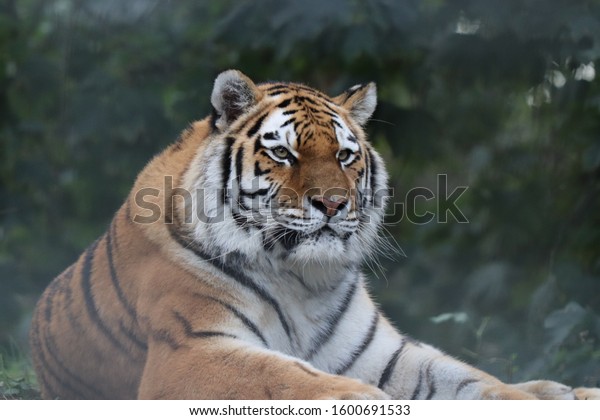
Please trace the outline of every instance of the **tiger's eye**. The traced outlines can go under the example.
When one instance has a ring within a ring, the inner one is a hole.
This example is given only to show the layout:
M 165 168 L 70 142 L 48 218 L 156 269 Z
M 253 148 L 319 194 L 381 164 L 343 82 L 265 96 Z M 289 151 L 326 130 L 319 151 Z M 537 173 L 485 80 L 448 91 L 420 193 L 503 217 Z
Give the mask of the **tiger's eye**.
M 286 148 L 282 146 L 275 147 L 277 148 L 272 149 L 273 154 L 278 158 L 282 159 L 286 159 L 289 157 L 290 153 Z
M 350 150 L 346 149 L 342 150 L 338 153 L 338 159 L 343 162 L 344 161 L 346 161 L 350 157 L 352 152 Z

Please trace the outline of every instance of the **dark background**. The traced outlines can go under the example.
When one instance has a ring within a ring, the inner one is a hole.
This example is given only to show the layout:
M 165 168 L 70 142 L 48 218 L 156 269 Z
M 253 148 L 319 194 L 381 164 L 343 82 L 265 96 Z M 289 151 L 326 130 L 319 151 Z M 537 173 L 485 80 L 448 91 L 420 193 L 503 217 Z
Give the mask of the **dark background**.
M 572 384 L 597 385 L 600 377 L 600 85 L 594 66 L 600 64 L 600 2 L 576 0 L 368 0 L 161 1 L 157 0 L 0 0 L 0 348 L 0 362 L 8 370 L 27 362 L 26 334 L 31 308 L 44 287 L 104 230 L 144 164 L 173 140 L 189 122 L 207 115 L 212 82 L 219 71 L 237 67 L 256 81 L 278 80 L 303 82 L 334 95 L 359 82 L 376 81 L 381 102 L 368 129 L 371 140 L 386 159 L 398 202 L 415 186 L 436 190 L 437 174 L 448 174 L 449 192 L 457 185 L 469 186 L 457 203 L 470 223 L 460 224 L 451 215 L 446 223 L 413 224 L 397 215 L 388 217 L 384 235 L 396 249 L 370 262 L 373 291 L 387 314 L 403 330 L 510 381 L 546 376 Z M 417 212 L 437 211 L 435 201 L 420 200 Z

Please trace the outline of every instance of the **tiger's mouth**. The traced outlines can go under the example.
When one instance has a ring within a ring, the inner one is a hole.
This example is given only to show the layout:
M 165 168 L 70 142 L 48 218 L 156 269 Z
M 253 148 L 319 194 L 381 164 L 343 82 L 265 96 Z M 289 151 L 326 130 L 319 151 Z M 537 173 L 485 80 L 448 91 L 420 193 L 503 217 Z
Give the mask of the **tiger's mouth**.
M 290 251 L 305 243 L 311 242 L 316 243 L 336 240 L 346 241 L 354 232 L 336 232 L 330 225 L 326 224 L 318 229 L 309 232 L 295 229 L 281 225 L 272 230 L 271 234 L 265 236 L 265 248 L 269 250 L 273 249 L 277 244 L 281 245 L 286 251 Z

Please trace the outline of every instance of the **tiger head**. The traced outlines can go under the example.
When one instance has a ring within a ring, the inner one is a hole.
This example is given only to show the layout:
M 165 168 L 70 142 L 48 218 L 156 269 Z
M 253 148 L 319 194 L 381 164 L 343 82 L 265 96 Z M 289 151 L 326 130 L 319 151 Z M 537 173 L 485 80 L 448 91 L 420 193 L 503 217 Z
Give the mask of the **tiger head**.
M 283 259 L 288 264 L 358 264 L 373 247 L 384 212 L 387 177 L 382 160 L 367 141 L 363 128 L 376 106 L 376 88 L 374 84 L 358 85 L 333 98 L 301 84 L 283 83 L 269 83 L 257 85 L 239 71 L 229 69 L 216 78 L 211 98 L 213 112 L 210 122 L 212 129 L 184 176 L 184 186 L 194 193 L 193 206 L 197 217 L 192 220 L 189 237 L 214 257 L 234 252 L 253 259 L 268 256 L 269 260 Z

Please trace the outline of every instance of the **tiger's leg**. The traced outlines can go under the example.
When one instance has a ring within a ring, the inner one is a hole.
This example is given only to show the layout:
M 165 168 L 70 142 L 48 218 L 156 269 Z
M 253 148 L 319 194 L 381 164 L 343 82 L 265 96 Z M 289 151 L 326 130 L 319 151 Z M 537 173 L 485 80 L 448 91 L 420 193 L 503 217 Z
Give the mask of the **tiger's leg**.
M 558 399 L 565 400 L 572 400 L 577 398 L 572 388 L 557 382 L 545 380 L 535 380 L 522 383 L 512 384 L 510 386 L 517 389 L 533 394 L 539 399 L 548 400 L 554 400 Z
M 593 398 L 596 393 L 594 389 L 575 390 L 574 395 L 570 388 L 552 381 L 538 381 L 514 385 L 505 384 L 498 379 L 484 372 L 457 360 L 430 346 L 400 334 L 378 311 L 363 286 L 359 288 L 345 309 L 344 318 L 348 320 L 334 323 L 315 351 L 311 351 L 308 360 L 315 366 L 325 371 L 361 379 L 363 382 L 375 385 L 394 398 L 401 399 L 536 399 Z
M 328 374 L 315 369 L 305 362 L 276 352 L 248 346 L 245 342 L 227 335 L 205 335 L 179 344 L 156 341 L 150 342 L 146 365 L 141 381 L 138 398 L 143 399 L 384 399 L 389 397 L 379 389 L 354 379 Z
M 506 384 L 486 373 L 459 361 L 430 346 L 397 334 L 384 318 L 382 321 L 380 343 L 388 348 L 386 356 L 380 355 L 381 363 L 379 367 L 377 383 L 379 387 L 394 398 L 403 399 L 537 399 L 533 394 Z M 392 341 L 396 342 L 395 348 L 388 345 Z
M 486 373 L 459 361 L 430 346 L 401 335 L 381 316 L 379 328 L 367 350 L 348 373 L 348 375 L 361 378 L 366 382 L 377 384 L 380 388 L 394 398 L 403 399 L 596 399 L 600 397 L 600 390 L 587 388 L 574 389 L 553 381 L 533 381 L 520 384 L 506 384 Z
M 336 318 L 326 329 L 327 333 L 319 338 L 319 343 L 308 352 L 307 361 L 323 371 L 355 378 L 378 387 L 395 399 L 535 399 L 532 394 L 510 387 L 492 376 L 448 356 L 432 347 L 402 335 L 380 314 L 364 287 L 359 286 L 343 308 L 343 317 Z

